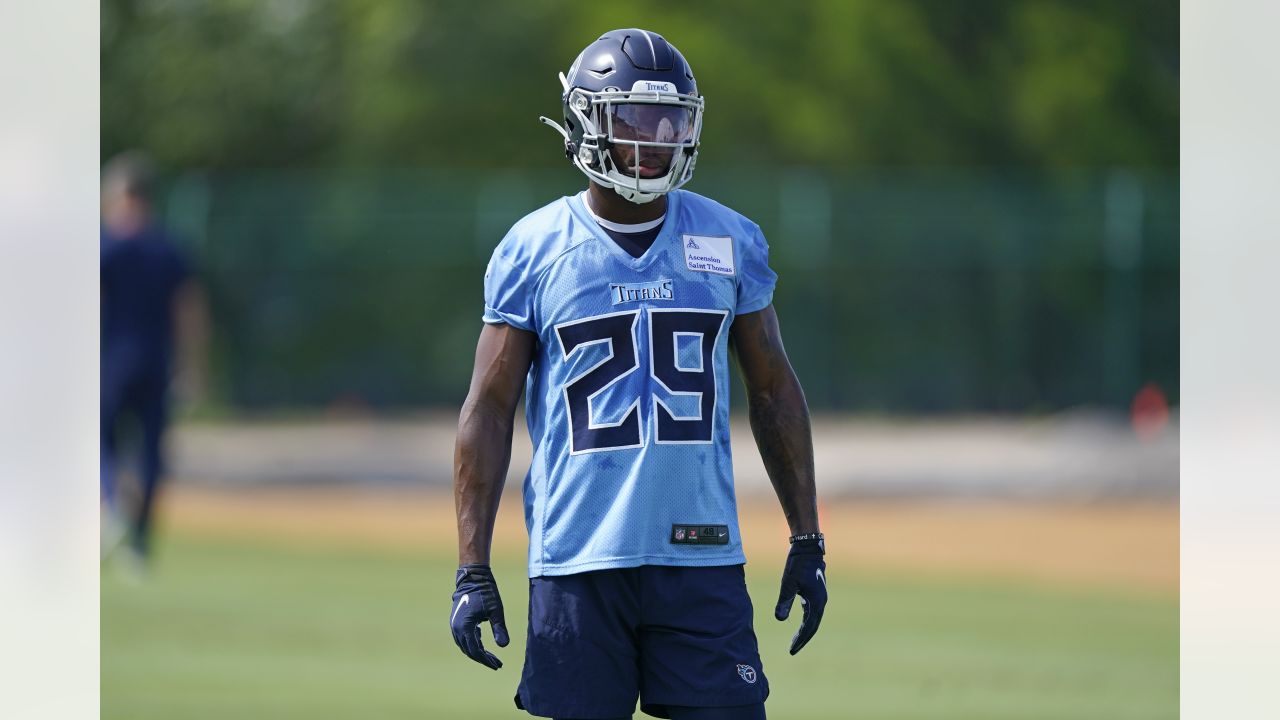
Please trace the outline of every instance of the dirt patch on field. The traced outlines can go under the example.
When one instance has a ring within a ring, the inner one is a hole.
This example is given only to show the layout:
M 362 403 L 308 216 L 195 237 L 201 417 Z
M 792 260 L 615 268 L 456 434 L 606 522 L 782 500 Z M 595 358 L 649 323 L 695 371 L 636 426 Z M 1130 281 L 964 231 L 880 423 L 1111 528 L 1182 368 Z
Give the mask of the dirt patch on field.
M 851 501 L 822 507 L 822 523 L 832 560 L 857 567 L 954 575 L 974 575 L 1084 587 L 1108 587 L 1177 593 L 1179 573 L 1178 507 L 1171 503 L 1125 502 L 1085 505 L 982 502 Z M 452 496 L 442 492 L 349 488 L 265 488 L 222 490 L 175 486 L 163 500 L 164 524 L 184 531 L 439 550 L 455 547 L 455 523 Z M 740 512 L 746 554 L 754 561 L 778 565 L 785 554 L 787 528 L 776 503 L 756 500 L 745 503 Z M 502 503 L 494 545 L 512 551 L 522 551 L 526 546 L 520 498 L 509 494 Z

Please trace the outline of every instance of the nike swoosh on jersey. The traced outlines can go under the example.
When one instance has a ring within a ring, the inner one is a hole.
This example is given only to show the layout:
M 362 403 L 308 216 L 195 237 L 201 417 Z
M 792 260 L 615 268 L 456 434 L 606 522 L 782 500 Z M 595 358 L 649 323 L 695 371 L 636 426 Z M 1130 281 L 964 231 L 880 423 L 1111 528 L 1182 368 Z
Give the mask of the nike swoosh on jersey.
M 464 594 L 460 599 L 451 618 L 451 625 L 455 619 L 459 610 L 465 605 L 469 603 L 469 594 Z

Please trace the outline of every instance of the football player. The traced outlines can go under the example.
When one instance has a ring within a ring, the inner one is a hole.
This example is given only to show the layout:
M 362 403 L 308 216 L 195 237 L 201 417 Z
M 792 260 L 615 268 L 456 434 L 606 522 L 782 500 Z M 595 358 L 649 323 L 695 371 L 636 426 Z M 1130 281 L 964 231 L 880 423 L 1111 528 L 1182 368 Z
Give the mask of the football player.
M 101 326 L 100 371 L 100 479 L 103 526 L 101 548 L 104 558 L 128 539 L 122 566 L 135 574 L 144 570 L 149 557 L 154 503 L 163 474 L 162 441 L 167 428 L 170 378 L 177 359 L 190 370 L 201 304 L 187 261 L 155 216 L 153 208 L 154 168 L 146 155 L 133 150 L 117 156 L 105 165 L 102 177 L 102 215 L 100 251 Z M 118 455 L 116 434 L 126 414 L 136 415 L 141 427 L 139 498 L 131 513 L 123 511 L 117 491 Z
M 496 248 L 485 274 L 483 322 L 470 389 L 460 416 L 454 468 L 460 563 L 449 617 L 454 639 L 467 656 L 496 670 L 502 662 L 482 645 L 479 623 L 489 621 L 499 647 L 509 642 L 501 598 L 489 565 L 493 525 L 510 457 L 514 412 L 523 390 L 534 453 L 524 485 L 530 588 L 527 652 L 515 704 L 534 715 L 557 718 L 630 718 L 639 696 L 642 711 L 657 717 L 694 720 L 763 718 L 768 685 L 760 660 L 745 579 L 731 463 L 729 420 L 729 351 L 734 351 L 746 382 L 751 428 L 793 536 L 774 616 L 785 621 L 798 594 L 804 614 L 789 650 L 796 654 L 817 631 L 827 598 L 823 538 L 819 532 L 809 417 L 804 395 L 785 353 L 772 301 L 776 276 L 767 263 L 767 245 L 757 224 L 716 202 L 680 188 L 692 178 L 705 104 L 685 57 L 659 34 L 637 29 L 609 31 L 587 47 L 562 76 L 563 124 L 541 118 L 561 133 L 567 157 L 590 180 L 586 191 L 554 201 L 518 222 Z

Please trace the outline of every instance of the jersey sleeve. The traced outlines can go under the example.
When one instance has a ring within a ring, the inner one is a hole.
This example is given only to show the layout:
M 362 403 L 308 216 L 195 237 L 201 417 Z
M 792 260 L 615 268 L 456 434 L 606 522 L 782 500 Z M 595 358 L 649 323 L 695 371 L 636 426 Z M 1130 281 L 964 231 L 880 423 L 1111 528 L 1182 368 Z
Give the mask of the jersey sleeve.
M 516 261 L 505 252 L 507 241 L 503 242 L 495 251 L 487 267 L 484 280 L 484 304 L 483 321 L 488 324 L 508 324 L 519 329 L 534 332 L 533 305 L 533 289 L 536 279 L 529 270 L 527 263 Z
M 740 315 L 758 311 L 771 304 L 777 276 L 768 263 L 768 245 L 758 226 L 752 225 L 743 247 L 737 291 L 737 306 L 735 314 Z

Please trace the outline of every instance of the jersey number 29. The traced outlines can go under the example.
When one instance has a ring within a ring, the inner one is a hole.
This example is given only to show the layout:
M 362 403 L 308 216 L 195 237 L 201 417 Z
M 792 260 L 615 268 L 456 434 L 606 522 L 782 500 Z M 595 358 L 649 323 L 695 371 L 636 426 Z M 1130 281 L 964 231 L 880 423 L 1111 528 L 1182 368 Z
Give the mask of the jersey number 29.
M 716 380 L 713 353 L 728 312 L 719 310 L 649 308 L 644 310 L 648 323 L 650 376 L 670 395 L 697 397 L 699 415 L 688 417 L 676 415 L 656 394 L 652 397 L 656 442 L 660 444 L 711 443 L 716 402 Z M 592 418 L 591 402 L 596 396 L 639 368 L 640 360 L 636 333 L 642 311 L 638 309 L 576 320 L 555 326 L 565 360 L 590 345 L 606 343 L 609 355 L 566 383 L 563 390 L 568 410 L 571 439 L 571 454 L 641 447 L 643 442 L 640 424 L 639 397 L 629 407 L 621 420 L 615 423 L 595 423 Z M 699 352 L 697 365 L 687 367 L 680 364 L 680 337 L 689 337 L 697 341 Z

